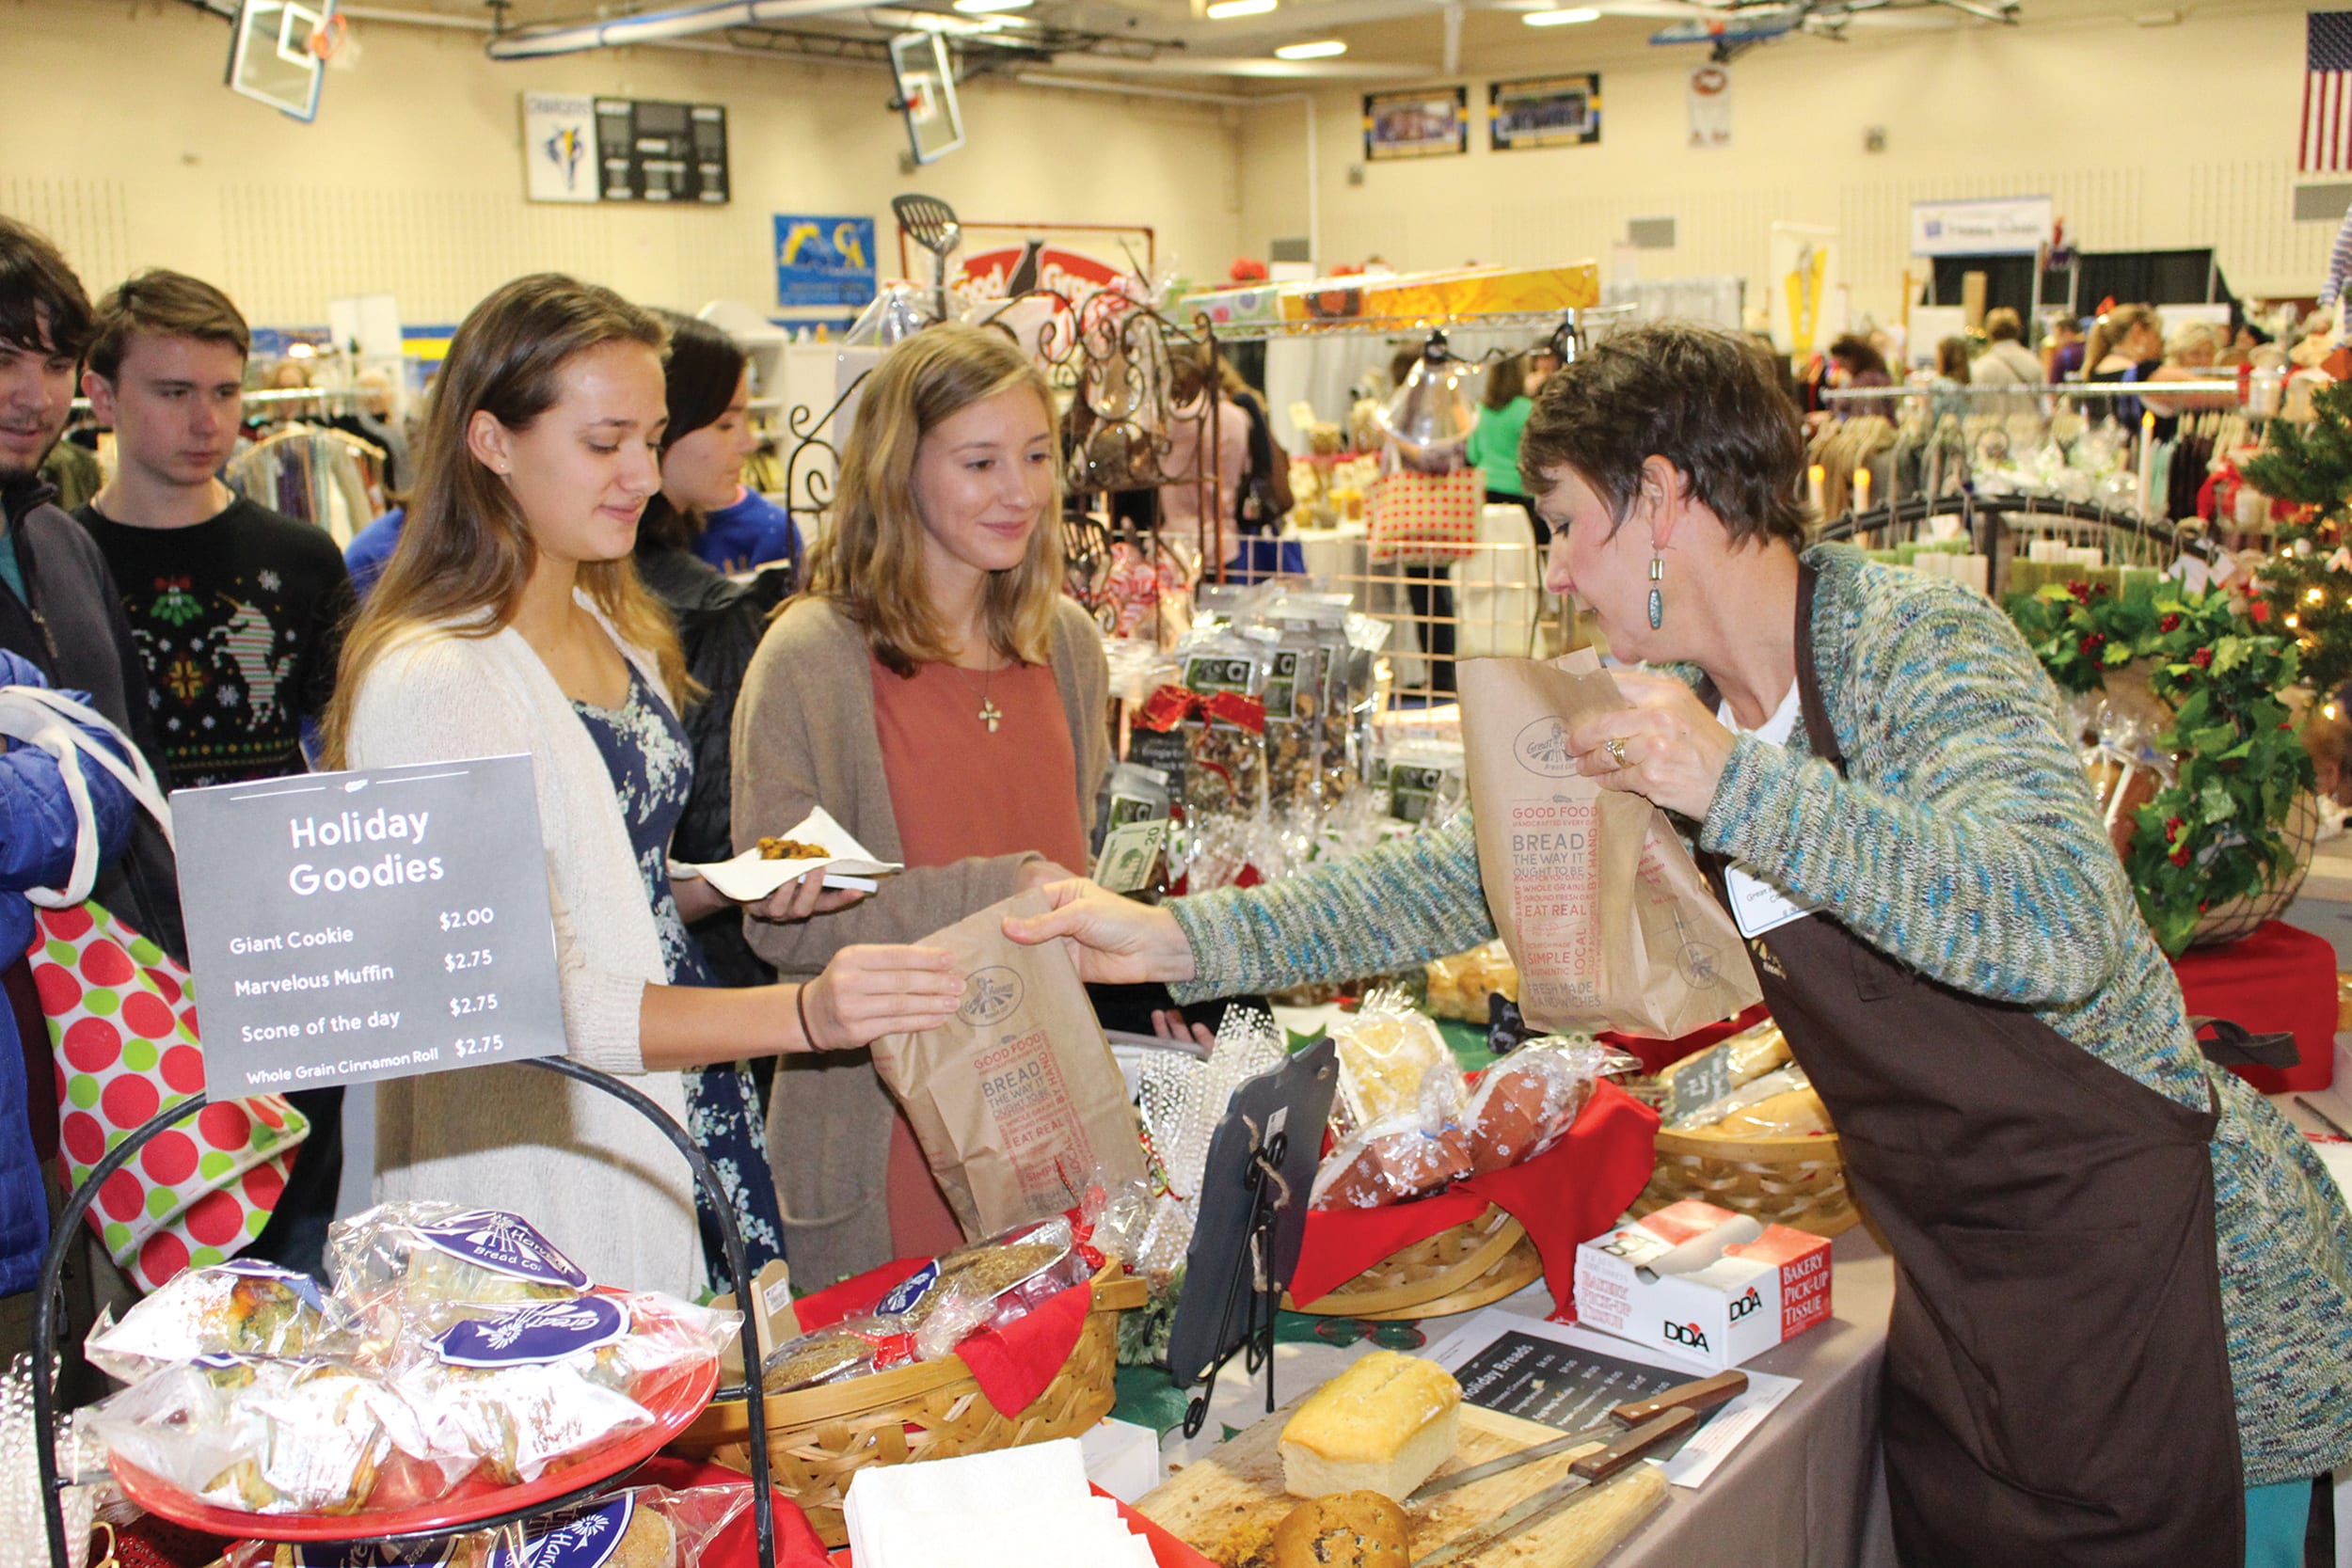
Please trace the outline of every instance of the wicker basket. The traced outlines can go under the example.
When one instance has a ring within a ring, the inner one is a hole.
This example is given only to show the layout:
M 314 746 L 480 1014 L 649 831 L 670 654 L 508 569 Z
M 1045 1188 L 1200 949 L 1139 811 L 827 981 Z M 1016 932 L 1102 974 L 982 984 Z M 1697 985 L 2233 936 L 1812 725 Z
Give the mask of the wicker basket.
M 1285 1297 L 1284 1307 L 1312 1315 L 1391 1321 L 1439 1316 L 1473 1310 L 1517 1291 L 1542 1275 L 1541 1261 L 1520 1223 L 1491 1204 L 1481 1215 L 1406 1247 L 1303 1307 Z
M 1010 1417 L 991 1404 L 959 1356 L 766 1398 L 764 1412 L 773 1485 L 794 1498 L 827 1546 L 847 1544 L 841 1505 L 851 1480 L 860 1468 L 994 1450 L 1083 1433 L 1112 1409 L 1119 1312 L 1143 1304 L 1147 1289 L 1140 1279 L 1113 1275 L 1098 1281 L 1084 1326 L 1070 1356 L 1036 1402 Z M 742 1402 L 714 1403 L 668 1447 L 671 1451 L 740 1468 L 748 1464 L 749 1426 Z
M 1838 1138 L 1835 1135 L 1732 1139 L 1700 1136 L 1661 1128 L 1656 1140 L 1657 1164 L 1649 1182 L 1631 1207 L 1638 1217 L 1682 1199 L 1697 1198 L 1767 1223 L 1777 1223 L 1829 1238 L 1842 1232 L 1859 1220 L 1846 1180 Z

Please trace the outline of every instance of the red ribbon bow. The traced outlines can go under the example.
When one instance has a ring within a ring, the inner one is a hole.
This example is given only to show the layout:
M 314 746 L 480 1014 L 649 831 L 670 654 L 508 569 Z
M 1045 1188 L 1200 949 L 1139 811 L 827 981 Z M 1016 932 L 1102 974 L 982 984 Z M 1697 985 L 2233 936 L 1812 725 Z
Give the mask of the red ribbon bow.
M 1179 686 L 1165 686 L 1154 691 L 1134 721 L 1143 727 L 1162 734 L 1173 730 L 1185 720 L 1196 716 L 1211 721 L 1220 721 L 1261 735 L 1265 729 L 1265 708 L 1262 700 L 1229 691 L 1200 693 Z

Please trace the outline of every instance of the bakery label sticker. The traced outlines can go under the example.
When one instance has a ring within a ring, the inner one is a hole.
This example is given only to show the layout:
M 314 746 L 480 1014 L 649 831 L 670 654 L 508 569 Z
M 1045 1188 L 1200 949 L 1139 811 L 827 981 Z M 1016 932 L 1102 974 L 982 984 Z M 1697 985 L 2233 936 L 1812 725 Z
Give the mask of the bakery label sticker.
M 590 1277 L 532 1226 L 516 1215 L 501 1212 L 477 1211 L 464 1213 L 439 1225 L 419 1227 L 417 1234 L 427 1244 L 455 1259 L 533 1283 L 586 1290 Z
M 882 1317 L 899 1316 L 911 1310 L 938 1281 L 941 1272 L 938 1261 L 933 1259 L 882 1296 L 873 1309 L 874 1316 Z
M 635 1513 L 635 1494 L 627 1493 L 523 1540 L 518 1549 L 509 1539 L 493 1547 L 486 1560 L 485 1568 L 602 1568 L 618 1561 L 618 1548 L 630 1530 Z
M 204 1088 L 215 1100 L 562 1054 L 565 1042 L 548 877 L 530 758 L 512 756 L 298 776 L 176 792 L 171 797 L 193 982 L 203 1000 Z
M 968 982 L 964 998 L 957 1016 L 974 1026 L 991 1026 L 1002 1021 L 1018 1007 L 1023 994 L 1023 982 L 1011 969 L 1002 966 L 990 966 L 975 973 Z
M 568 1302 L 545 1303 L 508 1311 L 490 1318 L 459 1322 L 435 1339 L 436 1354 L 445 1364 L 476 1368 L 495 1368 L 553 1361 L 616 1342 L 629 1331 L 629 1315 L 620 1304 L 606 1296 L 590 1296 Z

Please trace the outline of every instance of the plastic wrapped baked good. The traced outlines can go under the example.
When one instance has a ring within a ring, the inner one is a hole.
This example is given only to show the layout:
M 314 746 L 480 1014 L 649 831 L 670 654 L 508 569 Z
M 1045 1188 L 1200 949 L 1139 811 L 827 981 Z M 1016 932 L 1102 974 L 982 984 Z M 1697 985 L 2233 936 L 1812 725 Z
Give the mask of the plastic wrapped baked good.
M 1469 1135 L 1457 1125 L 1448 1124 L 1432 1130 L 1412 1126 L 1386 1132 L 1359 1132 L 1343 1141 L 1321 1164 L 1311 1196 L 1311 1209 L 1375 1208 L 1433 1195 L 1472 1173 Z
M 1518 995 L 1518 972 L 1503 945 L 1497 940 L 1453 957 L 1430 960 L 1424 967 L 1428 1012 L 1435 1017 L 1485 1024 L 1489 1021 L 1489 996 L 1497 993 L 1516 1003 Z
M 326 1252 L 336 1293 L 361 1309 L 390 1307 L 404 1319 L 421 1319 L 435 1308 L 450 1307 L 498 1307 L 577 1299 L 590 1288 L 588 1276 L 532 1225 L 515 1214 L 442 1202 L 385 1203 L 331 1227 Z
M 420 1463 L 431 1458 L 431 1440 L 406 1403 L 376 1377 L 343 1363 L 223 1355 L 174 1366 L 159 1371 L 93 1407 L 84 1419 L 112 1453 L 209 1504 L 248 1513 L 340 1514 L 355 1512 L 384 1491 L 396 1453 Z M 397 1507 L 439 1497 L 431 1466 L 419 1463 L 398 1467 Z
M 1725 1096 L 1668 1123 L 1672 1131 L 1692 1135 L 1731 1139 L 1759 1137 L 1825 1135 L 1834 1132 L 1824 1106 L 1801 1068 L 1789 1066 L 1756 1078 Z
M 1481 1174 L 1516 1165 L 1543 1152 L 1566 1132 L 1590 1099 L 1594 1084 L 1602 1076 L 1637 1068 L 1636 1059 L 1581 1037 L 1549 1037 L 1529 1042 L 1480 1076 L 1464 1117 L 1473 1170 Z
M 481 1317 L 458 1317 L 428 1340 L 407 1346 L 389 1383 L 411 1404 L 430 1433 L 431 1448 L 458 1480 L 479 1466 L 498 1484 L 535 1481 L 551 1467 L 569 1463 L 654 1423 L 645 1402 L 660 1384 L 714 1359 L 740 1326 L 740 1314 L 704 1308 L 654 1293 L 600 1292 L 566 1302 L 539 1303 Z
M 658 1487 L 637 1487 L 547 1517 L 411 1545 L 364 1544 L 299 1545 L 247 1542 L 231 1548 L 225 1558 L 227 1568 L 569 1568 L 590 1562 L 600 1568 L 702 1568 L 714 1539 L 752 1502 L 749 1485 L 723 1485 L 674 1491 Z
M 122 1382 L 135 1382 L 169 1365 L 213 1354 L 278 1356 L 336 1354 L 353 1349 L 352 1317 L 338 1300 L 324 1295 L 310 1276 L 260 1261 L 235 1260 L 225 1264 L 184 1271 L 128 1309 L 119 1323 L 109 1309 L 102 1312 L 86 1341 L 85 1351 L 91 1363 Z
M 1331 1028 L 1339 1063 L 1339 1098 L 1350 1126 L 1364 1130 L 1401 1114 L 1415 1114 L 1429 1106 L 1438 1122 L 1457 1118 L 1465 1100 L 1461 1072 L 1432 1022 L 1416 1011 L 1401 992 L 1377 989 L 1366 996 L 1359 1012 Z M 1434 1101 L 1424 1095 L 1424 1075 L 1437 1080 Z
M 763 1362 L 762 1380 L 765 1392 L 779 1394 L 866 1374 L 877 1370 L 878 1340 L 887 1336 L 880 1319 L 855 1320 L 798 1337 L 775 1346 Z

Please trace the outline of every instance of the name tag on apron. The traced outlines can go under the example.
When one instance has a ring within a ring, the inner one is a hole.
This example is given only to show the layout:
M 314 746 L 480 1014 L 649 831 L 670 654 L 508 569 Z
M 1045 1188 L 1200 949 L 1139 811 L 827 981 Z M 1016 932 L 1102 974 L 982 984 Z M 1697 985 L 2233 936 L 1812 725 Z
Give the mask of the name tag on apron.
M 1794 899 L 1771 883 L 1747 873 L 1736 864 L 1724 866 L 1724 883 L 1732 916 L 1743 938 L 1752 939 L 1814 912 L 1817 906 Z

